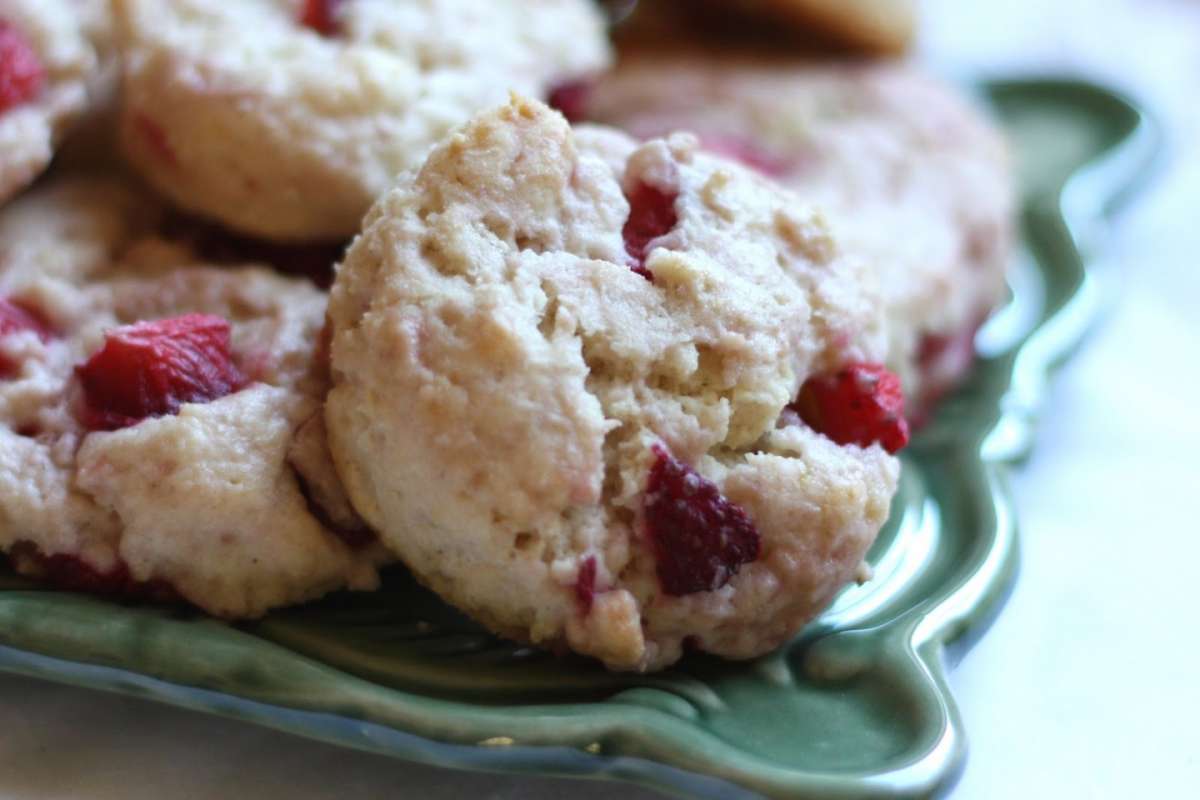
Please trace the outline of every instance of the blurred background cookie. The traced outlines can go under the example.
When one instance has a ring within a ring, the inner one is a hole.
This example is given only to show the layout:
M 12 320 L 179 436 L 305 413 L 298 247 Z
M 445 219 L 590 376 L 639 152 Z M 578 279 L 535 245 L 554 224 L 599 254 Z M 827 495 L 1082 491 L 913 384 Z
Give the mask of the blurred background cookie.
M 889 365 L 903 376 L 912 412 L 923 412 L 969 368 L 975 329 L 1005 297 L 1004 273 L 1013 249 L 1015 196 L 1008 150 L 1000 133 L 960 91 L 911 65 L 893 61 L 820 61 L 777 54 L 753 56 L 697 48 L 662 57 L 647 47 L 628 51 L 615 71 L 599 80 L 577 107 L 579 116 L 620 127 L 643 139 L 685 129 L 696 133 L 707 149 L 739 160 L 822 206 L 847 253 L 862 260 L 881 278 L 889 327 Z
M 618 44 L 649 44 L 660 50 L 672 49 L 687 39 L 707 40 L 725 46 L 738 41 L 756 52 L 766 48 L 834 53 L 855 53 L 869 55 L 895 55 L 905 52 L 913 42 L 916 24 L 916 0 L 639 0 L 635 3 L 609 4 L 617 20 L 615 34 Z
M 57 147 L 89 104 L 87 82 L 97 66 L 96 52 L 85 31 L 83 16 L 70 0 L 0 0 L 0 202 L 4 201 L 35 179 L 49 164 Z
M 219 617 L 248 617 L 345 587 L 374 589 L 380 555 L 337 507 L 338 483 L 322 441 L 310 441 L 311 419 L 320 414 L 328 378 L 319 349 L 326 299 L 312 284 L 250 265 L 224 269 L 207 265 L 185 246 L 151 235 L 160 215 L 154 204 L 117 181 L 83 178 L 49 182 L 9 205 L 0 216 L 0 508 L 0 547 L 18 571 L 70 589 L 160 599 L 180 599 Z
M 358 227 L 362 215 L 398 172 L 417 164 L 435 140 L 478 110 L 503 101 L 510 89 L 544 97 L 554 86 L 604 68 L 610 59 L 602 14 L 591 0 L 439 0 L 415 4 L 372 0 L 246 0 L 219 4 L 204 0 L 117 0 L 115 5 L 124 61 L 121 136 L 127 156 L 149 182 L 180 206 L 249 234 L 290 242 L 347 239 Z

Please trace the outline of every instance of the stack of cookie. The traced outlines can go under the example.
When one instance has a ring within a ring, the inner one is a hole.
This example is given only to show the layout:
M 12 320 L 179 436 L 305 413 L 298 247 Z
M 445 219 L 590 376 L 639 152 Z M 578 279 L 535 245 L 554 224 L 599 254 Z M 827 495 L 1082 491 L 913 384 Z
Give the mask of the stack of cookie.
M 973 331 L 1001 298 L 1013 200 L 1003 142 L 957 94 L 900 63 L 816 60 L 789 41 L 749 55 L 741 35 L 689 3 L 647 2 L 621 25 L 615 58 L 600 8 L 589 0 L 112 0 L 0 0 L 0 318 L 0 548 L 17 571 L 69 588 L 190 604 L 221 618 L 248 618 L 340 588 L 374 589 L 380 567 L 399 559 L 425 584 L 502 635 L 591 655 L 616 669 L 661 669 L 690 648 L 746 659 L 775 648 L 823 609 L 844 584 L 868 576 L 862 557 L 886 518 L 908 433 L 903 392 L 922 415 L 970 364 Z M 903 49 L 905 25 L 833 25 L 824 2 L 744 4 L 877 52 Z M 65 141 L 51 174 L 36 180 Z

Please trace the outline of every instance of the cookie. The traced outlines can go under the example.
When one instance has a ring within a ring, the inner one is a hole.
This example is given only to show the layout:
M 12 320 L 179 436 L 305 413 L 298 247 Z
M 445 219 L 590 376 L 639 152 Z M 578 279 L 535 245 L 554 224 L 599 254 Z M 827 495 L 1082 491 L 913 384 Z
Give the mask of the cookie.
M 795 54 L 798 48 L 809 54 L 843 55 L 850 53 L 881 55 L 902 53 L 912 44 L 916 25 L 916 10 L 914 0 L 639 0 L 633 12 L 619 22 L 613 34 L 620 47 L 653 47 L 656 52 L 682 49 L 701 40 L 715 48 L 741 47 L 748 52 L 785 51 Z
M 514 97 L 507 106 L 480 116 L 438 145 L 420 171 L 408 174 L 376 203 L 338 272 L 330 300 L 333 386 L 325 407 L 331 450 L 354 507 L 424 583 L 501 634 L 547 647 L 566 646 L 618 669 L 657 670 L 679 659 L 686 645 L 736 659 L 753 657 L 780 645 L 859 573 L 862 556 L 887 516 L 899 465 L 878 441 L 901 447 L 898 383 L 874 365 L 884 346 L 870 282 L 843 260 L 822 219 L 799 198 L 735 163 L 705 155 L 687 134 L 639 144 L 615 130 L 570 126 L 542 104 Z M 843 376 L 861 378 L 862 427 L 848 434 L 823 382 Z M 830 435 L 803 421 L 823 415 Z
M 87 78 L 96 67 L 96 54 L 71 0 L 0 0 L 0 176 L 0 202 L 4 202 L 30 183 L 49 165 L 56 149 L 73 124 L 88 106 Z
M 809 63 L 786 59 L 692 54 L 661 57 L 645 53 L 631 56 L 592 88 L 580 115 L 622 128 L 639 137 L 653 137 L 677 130 L 694 131 L 708 149 L 736 158 L 824 206 L 846 251 L 875 268 L 882 281 L 889 325 L 889 364 L 902 375 L 913 409 L 926 408 L 964 373 L 972 358 L 974 330 L 1005 296 L 1004 272 L 1014 245 L 1015 192 L 1008 149 L 1001 135 L 961 93 L 908 65 L 897 63 Z
M 352 531 L 342 532 L 319 505 L 339 487 L 322 439 L 314 443 L 306 431 L 317 430 L 328 377 L 316 354 L 326 297 L 307 282 L 254 267 L 216 268 L 197 263 L 185 247 L 151 236 L 154 207 L 117 184 L 84 180 L 50 184 L 19 199 L 0 215 L 0 546 L 18 571 L 73 589 L 181 599 L 212 614 L 229 618 L 251 617 L 343 587 L 366 589 L 376 586 L 379 554 Z
M 590 0 L 494 0 L 425 0 L 401 4 L 387 0 L 245 0 L 234 4 L 200 0 L 117 0 L 115 7 L 125 55 L 121 136 L 126 154 L 149 181 L 178 205 L 255 236 L 288 241 L 341 240 L 357 231 L 363 214 L 399 171 L 417 164 L 436 140 L 478 110 L 502 102 L 511 88 L 535 95 L 605 67 L 609 57 L 602 16 Z

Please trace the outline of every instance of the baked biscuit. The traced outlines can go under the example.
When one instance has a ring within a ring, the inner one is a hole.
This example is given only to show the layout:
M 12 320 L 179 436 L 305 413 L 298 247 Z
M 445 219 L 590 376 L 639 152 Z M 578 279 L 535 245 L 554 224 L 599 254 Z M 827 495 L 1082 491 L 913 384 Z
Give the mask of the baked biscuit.
M 971 363 L 974 331 L 1005 295 L 1004 275 L 1014 242 L 1015 192 L 1008 149 L 1000 133 L 961 94 L 911 66 L 898 63 L 809 63 L 788 59 L 706 54 L 658 56 L 645 52 L 630 57 L 593 87 L 580 114 L 645 138 L 680 130 L 694 131 L 708 149 L 736 158 L 823 205 L 846 252 L 866 261 L 881 277 L 889 327 L 889 365 L 903 377 L 913 409 L 920 411 L 957 380 Z
M 362 589 L 376 586 L 378 553 L 354 535 L 344 537 L 318 505 L 331 491 L 332 462 L 303 435 L 319 416 L 328 377 L 314 354 L 324 316 L 325 296 L 306 281 L 286 278 L 260 268 L 220 269 L 197 264 L 185 249 L 147 234 L 155 219 L 154 207 L 116 184 L 85 180 L 49 184 L 16 201 L 0 215 L 0 547 L 19 571 L 74 589 L 180 598 L 218 617 L 249 617 L 346 586 Z
M 141 173 L 176 204 L 252 235 L 286 241 L 346 240 L 358 229 L 363 214 L 399 171 L 418 163 L 434 142 L 477 110 L 502 102 L 511 88 L 535 95 L 607 66 L 609 55 L 602 17 L 591 0 L 423 0 L 401 3 L 390 0 L 243 0 L 235 3 L 206 0 L 115 0 L 125 59 L 121 136 L 126 153 Z
M 845 445 L 803 422 L 809 400 L 821 407 L 824 388 L 809 386 L 861 368 L 859 390 L 899 393 L 893 378 L 872 367 L 884 349 L 871 284 L 842 259 L 820 216 L 797 197 L 733 162 L 709 156 L 686 134 L 639 144 L 615 130 L 570 126 L 542 104 L 514 97 L 509 105 L 478 117 L 439 144 L 419 171 L 407 174 L 376 203 L 337 274 L 330 301 L 333 387 L 325 407 L 331 450 L 353 505 L 423 582 L 501 634 L 547 647 L 565 645 L 618 669 L 655 670 L 675 662 L 687 646 L 733 658 L 750 658 L 776 647 L 820 611 L 859 570 L 864 553 L 887 516 L 899 465 L 881 444 L 903 446 L 897 410 Z
M 0 0 L 0 202 L 4 202 L 35 179 L 49 164 L 58 145 L 88 105 L 87 79 L 96 68 L 96 53 L 85 32 L 71 0 Z

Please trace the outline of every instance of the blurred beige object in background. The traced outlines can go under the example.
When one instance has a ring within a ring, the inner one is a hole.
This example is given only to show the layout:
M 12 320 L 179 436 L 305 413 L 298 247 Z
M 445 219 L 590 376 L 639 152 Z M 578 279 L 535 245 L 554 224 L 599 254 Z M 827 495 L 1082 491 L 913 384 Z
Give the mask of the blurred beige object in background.
M 915 0 L 734 0 L 717 0 L 721 5 L 732 6 L 776 22 L 787 24 L 807 33 L 819 33 L 843 46 L 872 53 L 891 54 L 903 52 L 912 42 L 916 26 L 917 12 Z
M 609 6 L 618 22 L 613 34 L 619 47 L 629 46 L 670 50 L 698 42 L 759 52 L 764 50 L 826 54 L 897 55 L 904 53 L 914 41 L 917 17 L 915 0 L 638 0 Z

